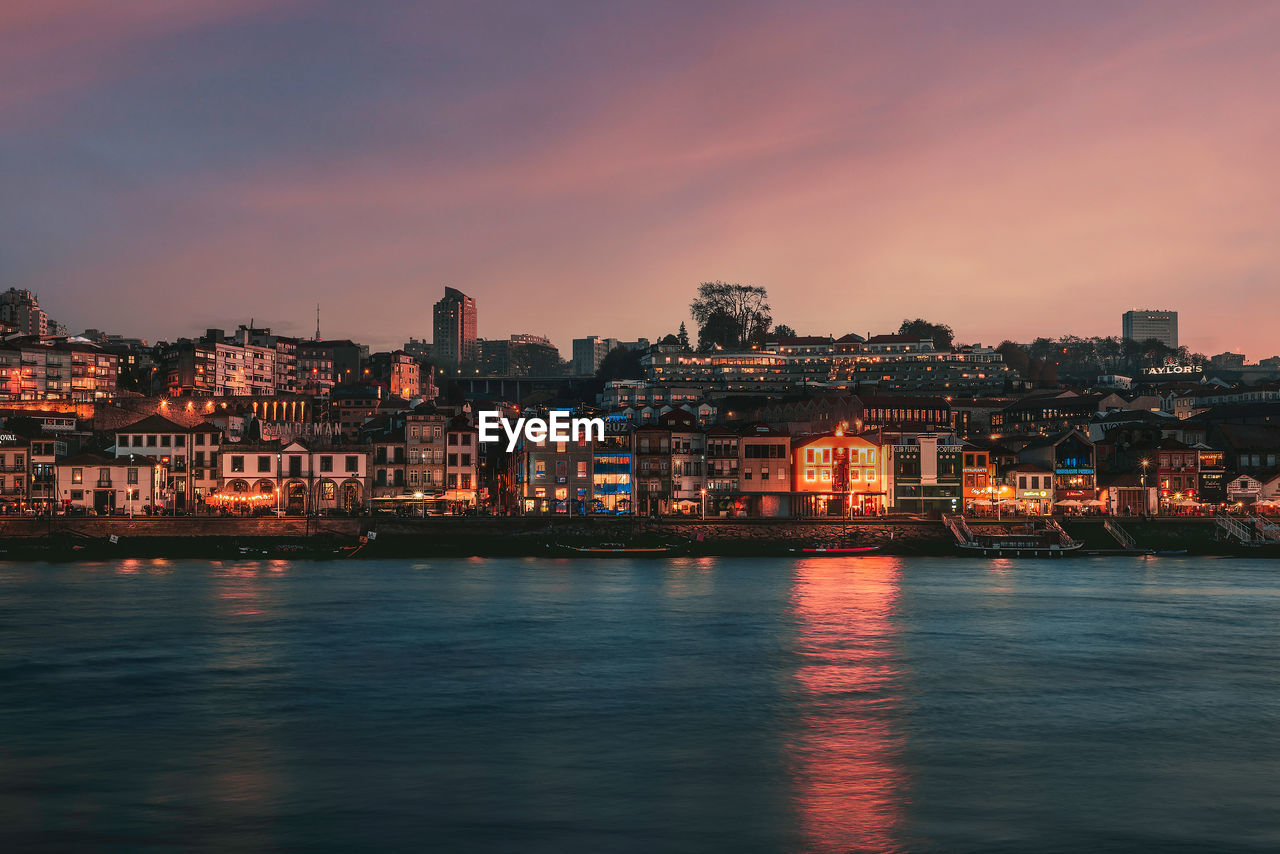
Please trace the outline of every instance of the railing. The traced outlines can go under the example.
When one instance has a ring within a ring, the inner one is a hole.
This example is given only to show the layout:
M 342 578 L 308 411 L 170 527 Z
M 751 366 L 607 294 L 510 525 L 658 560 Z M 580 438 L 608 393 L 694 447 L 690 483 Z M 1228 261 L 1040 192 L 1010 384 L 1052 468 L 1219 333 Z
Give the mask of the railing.
M 1055 519 L 1050 518 L 1045 522 L 1046 530 L 1058 533 L 1060 544 L 1064 547 L 1071 547 L 1077 545 L 1077 541 L 1072 538 L 1061 526 Z
M 1214 515 L 1216 526 L 1229 538 L 1234 538 L 1243 543 L 1249 544 L 1254 542 L 1254 532 L 1240 520 L 1223 513 Z
M 972 531 L 969 527 L 963 515 L 954 515 L 944 514 L 942 518 L 944 524 L 953 534 L 956 538 L 958 542 L 962 544 L 975 542 L 976 538 Z
M 1280 527 L 1273 522 L 1260 516 L 1253 516 L 1253 522 L 1255 531 L 1263 538 L 1273 541 L 1280 541 Z
M 1136 549 L 1136 540 L 1117 523 L 1112 519 L 1107 519 L 1104 523 L 1104 529 L 1124 548 L 1130 550 Z

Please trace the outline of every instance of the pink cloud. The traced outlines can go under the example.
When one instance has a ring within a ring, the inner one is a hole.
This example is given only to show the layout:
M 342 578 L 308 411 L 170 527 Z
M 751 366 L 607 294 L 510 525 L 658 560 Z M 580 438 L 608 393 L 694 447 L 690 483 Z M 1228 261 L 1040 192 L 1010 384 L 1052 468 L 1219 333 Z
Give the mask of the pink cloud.
M 428 108 L 391 97 L 333 107 L 376 127 L 395 126 L 396 111 L 431 109 L 449 127 L 500 126 L 503 113 L 532 97 L 547 108 L 533 126 L 515 123 L 503 143 L 437 157 L 430 142 L 405 133 L 374 135 L 366 153 L 266 160 L 242 171 L 197 177 L 178 214 L 138 241 L 58 276 L 99 278 L 144 296 L 182 281 L 201 281 L 209 291 L 192 299 L 224 315 L 227 294 L 259 314 L 299 315 L 303 332 L 313 293 L 342 306 L 343 332 L 385 345 L 426 333 L 431 303 L 446 282 L 478 296 L 484 335 L 526 330 L 550 333 L 567 352 L 570 337 L 587 334 L 656 335 L 677 327 L 696 282 L 716 277 L 768 285 L 778 320 L 812 332 L 878 331 L 920 314 L 953 323 L 963 341 L 1066 333 L 1117 334 L 1122 310 L 1142 306 L 1180 308 L 1187 344 L 1207 350 L 1247 347 L 1255 357 L 1278 350 L 1267 316 L 1280 309 L 1280 296 L 1254 292 L 1280 265 L 1280 242 L 1274 239 L 1280 196 L 1271 164 L 1280 118 L 1264 82 L 1280 75 L 1276 11 L 1260 5 L 1229 15 L 1196 6 L 1142 8 L 1059 31 L 1024 29 L 956 34 L 932 29 L 912 10 L 829 18 L 798 16 L 756 18 L 723 31 L 711 18 L 693 21 L 689 41 L 704 46 L 648 73 L 606 68 L 588 95 L 550 94 L 522 79 Z M 1223 308 L 1247 302 L 1255 309 L 1236 316 Z

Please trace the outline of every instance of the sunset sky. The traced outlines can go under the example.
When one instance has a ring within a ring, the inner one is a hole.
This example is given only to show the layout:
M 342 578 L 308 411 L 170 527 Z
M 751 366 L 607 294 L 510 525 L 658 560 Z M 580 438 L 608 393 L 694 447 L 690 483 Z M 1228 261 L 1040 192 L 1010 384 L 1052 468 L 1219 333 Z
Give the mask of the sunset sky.
M 1178 309 L 1183 343 L 1208 354 L 1230 349 L 1254 359 L 1280 353 L 1280 3 L 964 2 L 871 3 L 329 2 L 190 0 L 87 2 L 8 0 L 0 6 L 0 286 L 34 289 L 48 312 L 76 332 L 92 326 L 156 341 L 249 322 L 308 337 L 321 302 L 325 337 L 350 337 L 382 350 L 430 333 L 431 306 L 448 284 L 476 297 L 482 338 L 524 331 L 549 335 L 567 358 L 573 336 L 655 337 L 677 329 L 698 282 L 717 279 L 767 286 L 777 320 L 808 334 L 888 331 L 909 315 L 952 324 L 962 343 L 1065 334 L 1117 335 L 1126 308 Z

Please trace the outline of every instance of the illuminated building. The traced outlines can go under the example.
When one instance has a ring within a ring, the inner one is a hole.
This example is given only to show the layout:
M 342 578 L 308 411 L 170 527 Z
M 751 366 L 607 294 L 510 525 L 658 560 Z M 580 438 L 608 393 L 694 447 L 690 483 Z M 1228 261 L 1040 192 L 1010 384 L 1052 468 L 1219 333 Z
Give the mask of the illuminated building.
M 896 436 L 887 449 L 891 456 L 889 470 L 892 474 L 893 507 L 900 512 L 953 513 L 961 509 L 962 487 L 962 457 L 965 447 L 951 433 L 921 433 Z
M 1083 434 L 1076 430 L 1068 430 L 1052 436 L 1035 438 L 1018 452 L 1019 462 L 1030 463 L 1053 472 L 1053 486 L 1055 501 L 1071 500 L 1088 501 L 1098 499 L 1096 479 L 1096 454 L 1094 444 Z
M 825 516 L 874 515 L 887 509 L 890 492 L 887 462 L 879 435 L 847 433 L 838 427 L 831 435 L 795 438 L 792 443 L 791 466 L 792 489 L 795 494 L 793 513 L 797 516 Z

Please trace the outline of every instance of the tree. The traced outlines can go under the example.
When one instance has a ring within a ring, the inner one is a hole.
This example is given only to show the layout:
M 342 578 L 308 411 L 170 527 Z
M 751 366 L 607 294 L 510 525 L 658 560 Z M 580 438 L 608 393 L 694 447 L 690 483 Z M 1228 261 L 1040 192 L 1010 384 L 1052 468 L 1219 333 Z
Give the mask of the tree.
M 996 349 L 1001 355 L 1005 363 L 1020 374 L 1024 379 L 1028 378 L 1030 358 L 1026 351 L 1019 345 L 1014 342 L 1007 340 L 1001 343 Z
M 797 337 L 795 330 L 791 327 L 785 324 L 780 324 L 774 327 L 774 335 L 778 338 L 788 338 Z
M 685 323 L 682 321 L 680 325 L 677 337 L 677 341 L 680 346 L 685 349 L 688 349 L 690 345 L 690 338 Z
M 640 353 L 623 346 L 619 346 L 610 351 L 602 361 L 596 375 L 597 379 L 604 381 L 623 379 L 643 379 L 645 372 L 640 360 Z
M 726 312 L 716 312 L 709 316 L 699 329 L 699 339 L 698 350 L 703 351 L 708 351 L 718 347 L 730 349 L 742 346 L 741 330 L 736 320 Z
M 745 347 L 754 334 L 765 335 L 772 323 L 767 292 L 763 287 L 716 281 L 701 283 L 698 288 L 698 296 L 690 306 L 692 316 L 700 331 L 700 348 L 704 348 L 702 330 L 709 328 L 722 346 Z M 733 324 L 732 342 L 726 344 L 719 339 L 725 338 L 729 321 Z
M 897 331 L 899 335 L 914 335 L 932 339 L 935 349 L 940 350 L 951 350 L 954 334 L 950 326 L 943 324 L 934 324 L 920 318 L 913 320 L 904 320 Z
M 680 346 L 680 340 L 678 336 L 674 334 L 668 334 L 661 339 L 660 339 L 659 343 L 663 345 Z

